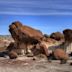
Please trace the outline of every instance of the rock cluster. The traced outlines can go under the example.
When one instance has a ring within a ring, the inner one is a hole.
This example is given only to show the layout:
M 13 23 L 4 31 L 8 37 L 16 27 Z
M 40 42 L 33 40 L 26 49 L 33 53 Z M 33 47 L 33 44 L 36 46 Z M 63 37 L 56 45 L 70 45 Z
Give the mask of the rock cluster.
M 32 51 L 33 55 L 36 55 L 40 53 L 45 54 L 48 58 L 49 53 L 48 55 L 48 45 L 46 44 L 53 42 L 55 42 L 55 40 L 59 41 L 63 39 L 64 39 L 64 35 L 59 32 L 53 33 L 52 33 L 50 37 L 46 35 L 43 35 L 41 31 L 35 29 L 25 25 L 21 25 L 23 24 L 17 21 L 15 22 L 14 22 L 9 26 L 9 30 L 13 39 L 15 40 L 13 41 L 15 42 L 11 43 L 10 44 L 7 48 L 9 57 L 11 58 L 9 59 L 14 59 L 18 57 L 18 55 L 23 53 L 24 54 L 25 52 L 26 56 L 29 52 L 29 49 Z M 61 49 L 57 49 L 53 52 L 53 56 L 57 59 L 61 60 L 61 63 L 66 62 L 68 58 L 68 55 Z M 64 31 L 65 36 L 66 34 L 66 32 Z M 66 36 L 65 37 L 66 39 Z

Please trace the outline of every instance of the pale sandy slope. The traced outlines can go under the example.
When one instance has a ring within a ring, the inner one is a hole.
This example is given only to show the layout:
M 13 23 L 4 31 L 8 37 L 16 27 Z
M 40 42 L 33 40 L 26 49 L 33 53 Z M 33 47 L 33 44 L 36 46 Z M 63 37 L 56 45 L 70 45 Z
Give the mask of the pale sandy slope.
M 69 60 L 67 64 L 62 64 L 64 65 L 60 64 L 59 65 L 59 61 L 52 61 L 52 63 L 50 63 L 45 59 L 41 58 L 43 59 L 38 58 L 37 60 L 33 61 L 32 58 L 23 57 L 25 58 L 22 57 L 15 60 L 12 60 L 4 58 L 0 58 L 0 72 L 72 72 L 72 66 L 69 65 L 70 61 Z

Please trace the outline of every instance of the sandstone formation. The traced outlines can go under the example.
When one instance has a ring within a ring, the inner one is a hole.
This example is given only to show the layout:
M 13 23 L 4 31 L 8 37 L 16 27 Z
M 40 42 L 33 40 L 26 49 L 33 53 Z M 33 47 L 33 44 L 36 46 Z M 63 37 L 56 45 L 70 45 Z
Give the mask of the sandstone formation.
M 41 32 L 37 30 L 27 26 L 23 25 L 19 22 L 14 22 L 9 26 L 9 30 L 12 36 L 15 41 L 21 41 L 22 43 L 22 41 L 26 43 L 26 42 L 28 43 L 30 43 L 28 42 L 33 43 L 33 40 L 35 42 L 40 40 L 42 37 L 43 36 Z
M 66 63 L 69 58 L 68 54 L 66 54 L 64 50 L 59 48 L 57 49 L 48 55 L 48 59 L 49 61 L 54 60 L 60 60 L 61 65 L 62 64 Z
M 59 32 L 54 32 L 56 33 L 52 33 L 50 36 L 50 38 L 54 39 L 58 41 L 62 40 L 63 38 L 64 40 L 64 35 L 63 34 Z
M 65 29 L 63 32 L 65 39 L 65 41 L 72 42 L 72 29 Z
M 28 46 L 32 44 L 33 45 L 37 44 L 38 43 L 42 40 L 43 36 L 42 32 L 38 30 L 37 30 L 25 25 L 22 25 L 20 22 L 16 21 L 17 22 L 13 22 L 9 27 L 9 30 L 11 34 L 11 35 L 15 42 L 10 44 L 7 49 L 10 51 L 13 50 L 16 52 L 18 51 L 16 50 L 24 50 L 25 54 L 29 53 L 28 52 Z
M 71 52 L 72 54 L 72 29 L 65 29 L 63 32 L 65 40 L 65 45 L 64 46 L 66 53 L 70 54 Z
M 64 50 L 60 49 L 56 49 L 54 52 L 54 57 L 57 59 L 61 60 L 61 63 L 66 63 L 67 59 L 68 61 L 68 56 L 65 52 Z
M 26 55 L 29 54 L 29 49 L 31 49 L 31 50 L 35 56 L 36 55 L 37 55 L 41 53 L 42 54 L 46 54 L 44 55 L 48 56 L 48 44 L 54 42 L 56 41 L 54 40 L 59 40 L 63 39 L 63 34 L 59 33 L 60 32 L 54 33 L 55 34 L 51 35 L 51 38 L 48 37 L 43 35 L 41 31 L 34 29 L 25 25 L 22 25 L 20 22 L 16 21 L 17 22 L 13 22 L 9 27 L 9 30 L 13 39 L 15 40 L 13 41 L 15 42 L 11 43 L 10 44 L 7 48 L 9 55 L 9 56 L 11 59 L 16 58 L 18 57 L 16 56 L 20 54 L 24 54 L 25 52 Z

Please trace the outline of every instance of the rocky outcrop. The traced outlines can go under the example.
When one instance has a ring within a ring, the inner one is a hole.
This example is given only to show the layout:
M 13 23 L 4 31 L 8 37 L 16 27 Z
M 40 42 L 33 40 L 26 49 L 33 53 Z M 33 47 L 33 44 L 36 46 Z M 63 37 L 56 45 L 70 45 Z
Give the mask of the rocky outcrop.
M 65 29 L 63 32 L 65 40 L 65 41 L 70 42 L 72 42 L 72 29 Z
M 10 44 L 7 48 L 7 49 L 9 53 L 9 56 L 12 60 L 12 58 L 16 58 L 17 56 L 17 55 L 22 54 L 26 53 L 25 54 L 29 56 L 28 54 L 29 52 L 28 48 L 29 50 L 30 48 L 33 53 L 33 55 L 36 55 L 41 53 L 46 55 L 47 57 L 48 55 L 48 45 L 53 42 L 54 44 L 56 40 L 60 40 L 63 39 L 63 34 L 59 33 L 60 32 L 54 33 L 51 37 L 51 38 L 48 37 L 43 35 L 41 31 L 39 30 L 37 30 L 25 25 L 22 25 L 20 22 L 16 21 L 17 22 L 13 22 L 9 27 L 9 30 L 13 39 L 15 40 L 13 41 L 15 42 L 11 43 Z M 55 39 L 52 39 L 53 38 Z
M 37 30 L 25 25 L 21 25 L 23 24 L 17 21 L 15 22 L 14 22 L 9 26 L 9 30 L 15 42 L 14 44 L 12 43 L 9 45 L 8 50 L 11 50 L 9 51 L 13 50 L 17 49 L 15 50 L 20 49 L 24 50 L 22 49 L 26 50 L 23 52 L 28 53 L 28 47 L 30 44 L 34 44 L 33 45 L 38 43 L 42 40 L 43 36 L 42 32 L 38 30 Z
M 58 41 L 62 40 L 63 38 L 64 40 L 64 35 L 63 34 L 59 32 L 54 32 L 56 33 L 52 33 L 50 36 L 50 38 L 54 39 Z
M 66 53 L 70 54 L 72 51 L 72 29 L 65 29 L 63 32 L 65 40 L 64 47 L 64 48 L 66 52 Z
M 30 43 L 28 42 L 33 43 L 40 40 L 42 37 L 43 36 L 41 32 L 37 30 L 27 26 L 23 25 L 19 22 L 14 22 L 9 26 L 9 30 L 12 36 L 15 41 L 21 41 L 22 43 L 22 41 L 26 43 Z

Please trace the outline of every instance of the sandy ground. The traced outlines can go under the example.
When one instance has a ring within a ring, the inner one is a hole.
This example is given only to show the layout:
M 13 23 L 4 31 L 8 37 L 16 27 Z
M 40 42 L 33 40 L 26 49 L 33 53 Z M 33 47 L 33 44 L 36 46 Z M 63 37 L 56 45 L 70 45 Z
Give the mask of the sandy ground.
M 17 58 L 19 59 L 11 60 L 7 58 L 0 58 L 0 72 L 72 72 L 72 66 L 69 65 L 70 62 L 72 62 L 72 60 L 70 60 L 66 63 L 68 64 L 60 64 L 58 60 L 57 61 L 53 61 L 50 63 L 46 60 L 48 59 L 40 58 L 42 59 L 38 58 L 35 60 L 32 59 L 34 58 L 21 57 Z

